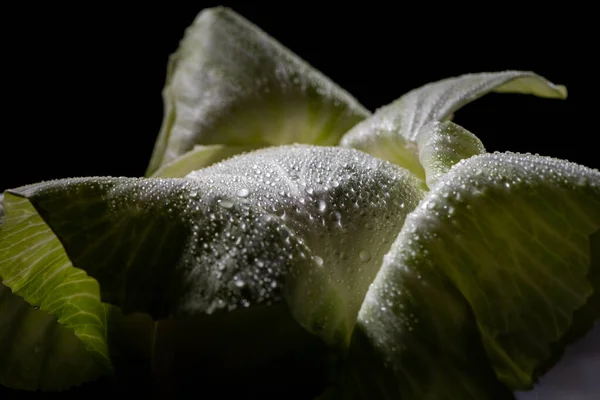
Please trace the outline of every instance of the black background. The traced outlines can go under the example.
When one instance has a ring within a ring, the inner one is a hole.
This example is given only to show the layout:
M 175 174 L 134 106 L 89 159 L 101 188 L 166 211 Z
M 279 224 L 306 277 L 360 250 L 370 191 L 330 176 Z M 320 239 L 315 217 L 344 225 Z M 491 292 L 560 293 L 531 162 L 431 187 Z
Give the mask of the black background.
M 569 88 L 568 101 L 541 99 L 529 96 L 491 94 L 463 108 L 454 120 L 479 136 L 489 151 L 502 150 L 537 153 L 567 159 L 597 168 L 600 164 L 595 154 L 596 117 L 582 110 L 597 89 L 590 63 L 594 55 L 593 27 L 585 19 L 592 13 L 581 8 L 574 14 L 562 7 L 526 10 L 523 4 L 488 3 L 446 10 L 433 3 L 375 2 L 338 5 L 326 2 L 174 2 L 101 4 L 80 6 L 29 6 L 3 14 L 10 26 L 4 53 L 5 74 L 3 124 L 0 136 L 0 190 L 44 180 L 77 176 L 141 176 L 145 171 L 162 118 L 162 92 L 168 55 L 176 49 L 183 32 L 202 8 L 223 4 L 234 8 L 357 97 L 371 111 L 396 99 L 409 90 L 429 82 L 466 73 L 512 69 L 531 70 Z

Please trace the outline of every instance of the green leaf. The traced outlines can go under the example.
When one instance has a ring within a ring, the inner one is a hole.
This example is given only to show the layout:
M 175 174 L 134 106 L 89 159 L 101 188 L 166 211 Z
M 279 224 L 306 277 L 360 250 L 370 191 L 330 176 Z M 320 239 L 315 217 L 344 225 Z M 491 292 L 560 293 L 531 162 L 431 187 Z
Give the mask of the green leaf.
M 265 146 L 298 143 L 333 145 L 338 142 L 343 133 L 371 114 L 349 94 L 253 24 L 230 9 L 219 7 L 203 10 L 187 30 L 178 50 L 170 57 L 163 97 L 165 111 L 164 120 L 146 175 L 151 175 L 160 167 L 199 145 Z
M 445 266 L 446 273 L 468 300 L 476 315 L 486 348 L 499 377 L 513 389 L 527 389 L 536 378 L 536 369 L 552 356 L 552 344 L 563 338 L 572 326 L 577 313 L 586 309 L 597 282 L 590 281 L 589 276 L 598 265 L 592 263 L 591 236 L 600 229 L 600 172 L 564 161 L 541 157 L 507 154 L 479 156 L 464 163 L 445 179 L 446 193 L 459 189 L 468 182 L 472 190 L 461 199 L 455 199 L 458 223 L 462 230 L 479 236 L 480 246 L 465 242 L 466 236 L 448 234 L 441 251 L 450 252 L 450 237 L 454 238 L 452 252 L 455 256 Z M 600 317 L 600 309 L 594 307 L 583 315 L 588 328 Z M 470 204 L 471 208 L 461 208 L 459 204 Z
M 10 196 L 32 204 L 38 218 L 50 227 L 64 247 L 71 263 L 99 282 L 102 300 L 120 307 L 124 313 L 147 312 L 155 319 L 189 317 L 283 302 L 300 325 L 332 346 L 347 346 L 363 298 L 406 214 L 416 207 L 422 195 L 417 180 L 406 170 L 353 149 L 299 145 L 264 149 L 238 156 L 192 173 L 184 179 L 140 178 L 82 178 L 45 182 L 12 190 Z M 13 265 L 8 254 L 0 272 L 9 287 L 21 265 Z M 45 281 L 22 280 L 29 290 L 35 291 Z M 46 266 L 40 263 L 25 268 L 33 272 Z M 29 248 L 36 243 L 36 231 L 31 231 Z
M 392 103 L 377 110 L 373 116 L 358 124 L 346 133 L 341 140 L 341 145 L 358 149 L 408 168 L 420 178 L 425 180 L 425 174 L 419 162 L 417 143 L 417 135 L 422 127 L 431 122 L 440 122 L 450 120 L 454 112 L 469 103 L 490 92 L 531 94 L 542 97 L 565 99 L 567 94 L 565 86 L 555 85 L 532 72 L 512 71 L 505 72 L 468 74 L 431 83 L 409 92 Z
M 471 400 L 504 400 L 513 399 L 512 393 L 497 378 L 485 352 L 473 314 L 468 304 L 438 268 L 424 268 L 429 256 L 428 249 L 421 249 L 419 245 L 421 237 L 419 233 L 404 228 L 385 257 L 381 269 L 369 290 L 360 311 L 347 357 L 342 364 L 335 389 L 328 399 L 335 400 L 407 399 L 448 400 L 452 399 Z M 407 217 L 406 224 L 411 220 L 412 213 Z
M 163 166 L 153 173 L 151 177 L 172 178 L 181 178 L 192 172 L 211 165 L 228 158 L 234 155 L 246 152 L 256 148 L 252 146 L 237 146 L 215 145 L 210 145 L 206 146 L 195 146 L 194 149 L 188 152 Z
M 247 200 L 281 219 L 307 248 L 302 251 L 309 261 L 310 267 L 294 267 L 294 283 L 285 290 L 293 315 L 308 330 L 322 337 L 330 344 L 347 343 L 368 286 L 377 272 L 381 259 L 391 244 L 391 240 L 400 229 L 405 217 L 417 204 L 422 195 L 418 182 L 408 171 L 361 152 L 347 152 L 341 148 L 309 147 L 300 146 L 276 148 L 235 157 L 225 162 L 187 175 L 191 179 L 208 180 L 213 188 L 227 194 L 226 198 L 230 199 L 243 194 Z
M 44 388 L 62 388 L 79 383 L 97 375 L 98 371 L 110 372 L 111 368 L 106 340 L 105 307 L 100 300 L 98 284 L 83 271 L 73 266 L 59 240 L 27 199 L 18 197 L 8 192 L 3 201 L 6 214 L 3 224 L 0 228 L 0 277 L 3 281 L 1 305 L 3 311 L 0 318 L 1 324 L 10 328 L 5 330 L 0 341 L 0 346 L 10 345 L 10 350 L 0 363 L 0 374 L 3 384 L 29 389 Z
M 419 161 L 425 171 L 427 187 L 432 188 L 435 184 L 443 175 L 449 171 L 452 166 L 462 160 L 470 157 L 474 155 L 485 153 L 485 148 L 479 139 L 469 131 L 450 121 L 444 122 L 432 122 L 424 126 L 421 129 L 416 139 L 418 150 Z
M 74 331 L 57 322 L 55 317 L 40 309 L 35 309 L 21 297 L 11 292 L 0 280 L 0 351 L 2 355 L 0 359 L 0 384 L 20 389 L 31 390 L 37 389 L 48 390 L 62 390 L 78 384 L 96 379 L 102 371 L 95 362 L 93 358 L 86 350 L 82 341 L 75 335 Z
M 383 390 L 398 391 L 411 398 L 493 398 L 494 392 L 486 388 L 486 381 L 491 384 L 486 367 L 491 364 L 497 376 L 510 390 L 529 389 L 537 376 L 537 369 L 548 360 L 577 317 L 585 317 L 588 329 L 600 316 L 600 310 L 593 302 L 591 310 L 587 303 L 599 283 L 588 278 L 598 266 L 597 262 L 592 263 L 590 239 L 600 228 L 600 172 L 568 162 L 544 157 L 506 153 L 480 155 L 461 161 L 442 177 L 407 220 L 384 262 L 362 305 L 352 345 L 361 356 L 384 360 L 389 380 Z
M 347 357 L 342 364 L 336 387 L 327 399 L 338 400 L 400 399 L 460 400 L 506 400 L 514 398 L 511 391 L 498 380 L 490 364 L 478 334 L 474 318 L 467 304 L 443 276 L 434 272 L 429 273 L 411 268 L 389 268 L 390 263 L 387 259 L 397 255 L 393 250 L 386 256 L 386 270 L 380 274 L 369 291 L 358 320 Z
M 592 378 L 592 374 L 582 375 L 580 371 L 594 371 L 599 359 L 600 349 L 600 229 L 590 236 L 589 244 L 590 252 L 590 264 L 587 277 L 593 289 L 593 293 L 589 296 L 585 305 L 574 313 L 572 325 L 560 340 L 552 344 L 552 353 L 550 358 L 544 361 L 536 370 L 536 376 L 543 376 L 541 391 L 537 384 L 535 388 L 539 392 L 558 391 L 572 392 L 570 394 L 565 393 L 563 397 L 576 396 L 583 396 L 586 391 L 594 391 L 598 382 Z M 578 383 L 574 386 L 564 384 L 569 381 Z M 561 376 L 562 381 L 554 378 Z

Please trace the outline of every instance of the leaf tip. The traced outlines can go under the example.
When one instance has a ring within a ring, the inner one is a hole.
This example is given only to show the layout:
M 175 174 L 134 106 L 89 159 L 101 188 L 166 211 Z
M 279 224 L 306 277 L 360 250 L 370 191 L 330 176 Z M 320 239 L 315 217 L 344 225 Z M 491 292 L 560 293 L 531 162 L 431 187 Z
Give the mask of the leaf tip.
M 565 100 L 568 98 L 568 91 L 566 86 L 564 85 L 556 85 L 556 91 L 558 92 L 559 96 L 560 99 Z

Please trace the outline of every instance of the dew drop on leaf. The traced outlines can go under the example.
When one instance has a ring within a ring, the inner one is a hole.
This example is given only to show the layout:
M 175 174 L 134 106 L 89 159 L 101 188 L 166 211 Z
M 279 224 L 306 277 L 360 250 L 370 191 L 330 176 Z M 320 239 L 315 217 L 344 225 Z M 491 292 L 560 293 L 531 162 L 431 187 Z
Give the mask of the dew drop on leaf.
M 223 199 L 219 201 L 219 205 L 224 208 L 228 209 L 232 208 L 234 204 L 231 200 Z
M 366 262 L 370 261 L 371 257 L 371 255 L 368 251 L 364 250 L 362 250 L 359 254 L 359 256 L 362 262 Z
M 247 197 L 248 196 L 250 192 L 249 189 L 245 188 L 242 188 L 237 191 L 237 196 L 243 198 Z

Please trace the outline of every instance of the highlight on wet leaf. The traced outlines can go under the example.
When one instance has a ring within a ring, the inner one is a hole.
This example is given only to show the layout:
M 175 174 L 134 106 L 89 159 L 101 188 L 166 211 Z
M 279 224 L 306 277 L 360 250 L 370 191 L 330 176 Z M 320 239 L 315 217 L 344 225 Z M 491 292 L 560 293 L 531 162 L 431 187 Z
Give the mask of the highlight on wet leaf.
M 419 161 L 425 171 L 426 183 L 429 188 L 433 187 L 441 177 L 447 173 L 453 165 L 464 159 L 466 159 L 476 155 L 485 153 L 485 149 L 482 143 L 475 135 L 451 121 L 439 122 L 435 121 L 428 124 L 422 127 L 417 136 L 416 141 L 418 148 L 418 155 Z
M 595 278 L 599 267 L 597 238 L 600 232 L 600 172 L 571 163 L 546 157 L 505 153 L 479 155 L 459 162 L 437 183 L 408 217 L 365 298 L 354 334 L 347 375 L 364 377 L 364 383 L 349 377 L 342 380 L 341 393 L 354 392 L 360 384 L 367 390 L 363 397 L 339 397 L 344 398 L 380 398 L 397 396 L 403 398 L 512 398 L 499 389 L 493 374 L 510 390 L 530 389 L 539 376 L 539 368 L 566 345 L 561 340 L 574 323 L 591 327 L 600 315 L 593 293 L 600 291 L 600 280 Z M 367 372 L 373 363 L 365 360 L 376 360 L 377 369 Z
M 340 144 L 346 147 L 353 147 L 407 168 L 424 180 L 425 174 L 419 160 L 417 136 L 421 128 L 432 122 L 442 122 L 451 119 L 454 113 L 467 104 L 491 92 L 531 94 L 540 97 L 560 99 L 566 99 L 567 91 L 564 86 L 551 83 L 544 78 L 532 72 L 520 71 L 506 71 L 489 73 L 468 74 L 431 83 L 415 89 L 405 94 L 393 102 L 377 110 L 374 115 L 353 127 L 342 138 Z
M 5 284 L 31 304 L 37 304 L 69 326 L 72 314 L 84 318 L 84 343 L 105 345 L 105 337 L 92 336 L 90 323 L 107 323 L 100 300 L 118 307 L 126 313 L 142 312 L 157 320 L 176 317 L 182 318 L 284 302 L 288 312 L 301 327 L 334 348 L 346 348 L 364 295 L 405 216 L 417 205 L 422 193 L 417 180 L 407 170 L 355 150 L 320 146 L 297 145 L 264 149 L 248 153 L 191 173 L 183 179 L 129 178 L 81 178 L 44 182 L 9 191 L 1 251 L 0 274 Z M 31 248 L 40 250 L 32 262 Z M 93 332 L 102 332 L 107 328 L 103 325 Z
M 147 172 L 149 176 L 159 168 L 190 151 L 197 145 L 264 146 L 300 143 L 323 145 L 335 145 L 347 130 L 370 114 L 355 98 L 248 20 L 228 8 L 218 7 L 203 10 L 187 29 L 178 49 L 169 59 L 166 83 L 163 91 L 164 119 Z
M 229 394 L 248 398 L 321 400 L 422 399 L 508 400 L 518 398 L 566 367 L 564 356 L 590 332 L 597 332 L 600 319 L 600 171 L 566 161 L 531 154 L 488 153 L 476 134 L 450 121 L 456 110 L 489 92 L 529 94 L 565 100 L 567 90 L 532 72 L 511 71 L 468 74 L 421 86 L 371 114 L 350 95 L 259 28 L 228 8 L 204 9 L 187 30 L 176 53 L 171 56 L 163 95 L 165 116 L 145 177 L 84 177 L 37 182 L 6 190 L 0 197 L 0 384 L 16 391 L 64 391 L 94 381 L 107 387 L 173 398 L 188 392 L 228 389 Z M 555 389 L 564 397 L 586 396 L 597 390 L 594 378 L 580 385 Z

